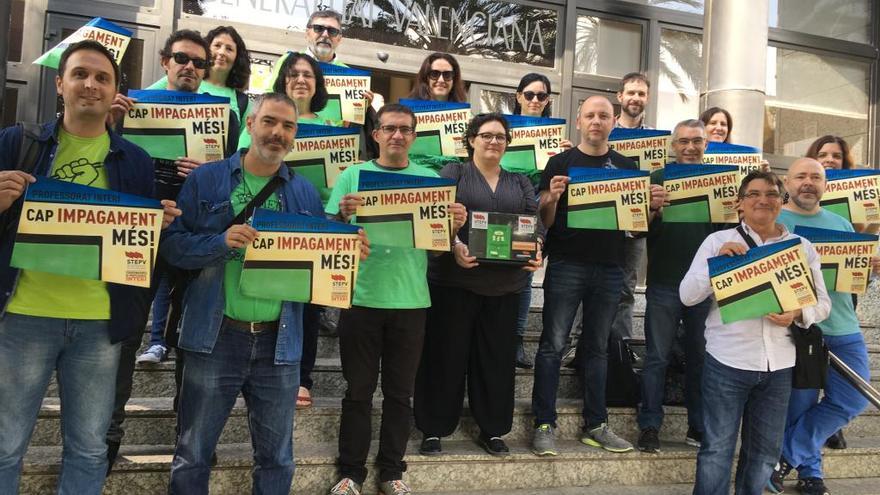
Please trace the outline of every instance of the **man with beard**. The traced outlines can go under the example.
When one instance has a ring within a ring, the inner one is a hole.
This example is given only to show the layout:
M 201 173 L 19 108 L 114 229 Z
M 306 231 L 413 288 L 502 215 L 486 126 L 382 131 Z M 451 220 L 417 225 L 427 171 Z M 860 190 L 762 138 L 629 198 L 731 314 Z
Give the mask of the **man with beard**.
M 254 453 L 253 493 L 289 494 L 294 469 L 292 434 L 302 337 L 302 303 L 249 297 L 239 291 L 244 249 L 260 235 L 248 223 L 229 224 L 246 209 L 245 219 L 257 208 L 324 217 L 318 193 L 309 182 L 283 165 L 283 159 L 293 146 L 297 125 L 296 105 L 285 94 L 267 93 L 256 102 L 247 122 L 253 145 L 225 160 L 194 170 L 179 193 L 179 201 L 189 209 L 189 214 L 181 217 L 168 228 L 161 254 L 181 269 L 201 270 L 185 294 L 178 352 L 184 353 L 186 364 L 181 388 L 178 418 L 179 436 L 172 465 L 169 494 L 208 494 L 210 459 L 240 392 L 246 400 Z M 252 202 L 267 187 L 280 183 L 260 205 Z
M 830 369 L 821 401 L 819 389 L 792 389 L 790 397 L 781 458 L 768 483 L 768 489 L 774 493 L 782 493 L 784 479 L 794 467 L 798 472 L 797 490 L 808 495 L 821 495 L 829 493 L 823 482 L 822 449 L 825 439 L 855 418 L 868 404 L 867 400 L 835 371 Z M 819 162 L 811 158 L 801 158 L 792 164 L 785 179 L 785 187 L 791 200 L 784 206 L 778 220 L 791 231 L 798 225 L 851 232 L 853 226 L 846 219 L 819 206 L 826 185 L 825 170 Z M 836 292 L 832 286 L 827 289 L 832 302 L 831 311 L 827 319 L 819 323 L 826 344 L 831 351 L 866 380 L 870 380 L 868 354 L 850 293 Z M 873 272 L 877 272 L 880 257 L 874 256 L 872 260 Z
M 616 96 L 620 106 L 620 113 L 615 127 L 634 129 L 644 129 L 649 128 L 644 124 L 645 110 L 649 97 L 650 83 L 646 75 L 637 72 L 633 72 L 625 75 L 621 80 L 619 89 Z

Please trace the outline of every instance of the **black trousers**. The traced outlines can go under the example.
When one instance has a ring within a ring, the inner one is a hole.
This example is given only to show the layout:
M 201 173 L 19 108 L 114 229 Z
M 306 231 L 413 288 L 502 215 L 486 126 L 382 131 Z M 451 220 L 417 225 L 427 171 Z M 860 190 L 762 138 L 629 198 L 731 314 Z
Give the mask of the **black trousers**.
M 400 479 L 407 466 L 403 459 L 411 428 L 412 409 L 410 403 L 424 338 L 425 309 L 377 309 L 356 306 L 341 312 L 338 328 L 343 375 L 347 383 L 347 390 L 343 399 L 339 439 L 339 464 L 341 477 L 348 477 L 361 484 L 367 477 L 366 461 L 371 441 L 371 422 L 372 400 L 381 369 L 383 399 L 379 449 L 376 462 L 380 470 L 380 482 Z
M 414 407 L 416 426 L 427 437 L 443 437 L 453 434 L 458 424 L 462 412 L 466 379 L 470 411 L 482 432 L 489 437 L 503 436 L 511 431 L 514 405 L 517 313 L 519 305 L 519 294 L 513 293 L 501 296 L 484 296 L 462 289 L 430 285 L 432 306 L 427 313 L 425 343 L 415 388 Z

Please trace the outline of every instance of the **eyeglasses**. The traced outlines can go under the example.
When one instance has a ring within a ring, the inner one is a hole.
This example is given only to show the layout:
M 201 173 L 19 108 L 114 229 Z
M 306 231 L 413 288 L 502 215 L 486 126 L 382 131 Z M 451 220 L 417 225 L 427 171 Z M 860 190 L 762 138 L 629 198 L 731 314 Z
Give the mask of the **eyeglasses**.
M 185 66 L 191 61 L 196 69 L 205 69 L 210 65 L 209 61 L 203 58 L 195 58 L 191 57 L 187 54 L 182 52 L 176 52 L 172 54 L 173 59 L 177 64 Z
M 326 32 L 329 37 L 335 38 L 341 34 L 341 30 L 336 28 L 322 25 L 318 24 L 311 24 L 306 26 L 320 36 Z
M 428 75 L 429 79 L 434 81 L 438 80 L 442 76 L 445 81 L 452 81 L 455 75 L 454 71 L 449 71 L 429 70 Z
M 378 128 L 384 135 L 388 136 L 392 136 L 398 132 L 404 136 L 408 136 L 414 134 L 415 130 L 413 127 L 405 126 L 383 125 Z
M 687 138 L 676 139 L 676 143 L 681 146 L 687 146 L 692 143 L 694 146 L 702 146 L 705 140 L 702 138 L 687 139 Z
M 549 94 L 545 92 L 539 92 L 527 91 L 522 93 L 526 101 L 531 101 L 536 98 L 539 102 L 543 102 L 547 100 L 549 96 Z
M 508 138 L 507 134 L 480 133 L 476 135 L 487 143 L 499 142 L 500 143 L 508 143 Z
M 758 191 L 749 191 L 744 194 L 744 199 L 755 200 L 762 196 L 769 200 L 774 201 L 780 200 L 782 196 L 780 192 L 774 191 L 768 191 L 763 193 Z

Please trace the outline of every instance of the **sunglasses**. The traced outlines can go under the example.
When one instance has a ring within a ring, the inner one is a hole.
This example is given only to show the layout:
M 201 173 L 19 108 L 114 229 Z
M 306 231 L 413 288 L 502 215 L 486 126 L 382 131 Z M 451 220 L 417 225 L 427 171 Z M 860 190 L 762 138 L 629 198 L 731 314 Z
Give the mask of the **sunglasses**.
M 336 28 L 322 25 L 318 24 L 311 24 L 306 27 L 311 29 L 320 36 L 326 32 L 329 37 L 335 38 L 341 34 L 341 30 Z
M 455 75 L 454 71 L 449 71 L 429 70 L 428 75 L 429 79 L 434 81 L 438 80 L 442 76 L 445 81 L 452 81 Z
M 549 96 L 549 94 L 545 92 L 539 92 L 527 91 L 522 93 L 526 101 L 531 101 L 536 98 L 539 102 L 543 102 L 547 100 Z
M 173 59 L 177 64 L 185 66 L 191 61 L 196 69 L 204 69 L 210 66 L 209 61 L 203 58 L 195 58 L 191 57 L 185 53 L 181 52 L 176 52 L 172 54 Z

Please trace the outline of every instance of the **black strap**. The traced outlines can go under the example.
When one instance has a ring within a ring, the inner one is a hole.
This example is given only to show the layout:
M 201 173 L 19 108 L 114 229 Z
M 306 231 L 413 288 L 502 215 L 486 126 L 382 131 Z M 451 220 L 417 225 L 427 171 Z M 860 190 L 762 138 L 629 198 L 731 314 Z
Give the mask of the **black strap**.
M 252 216 L 255 209 L 263 204 L 275 190 L 277 190 L 284 181 L 280 176 L 276 175 L 255 195 L 245 207 L 230 223 L 224 230 L 225 231 L 231 226 L 244 223 Z
M 246 112 L 249 101 L 248 96 L 246 93 L 236 90 L 234 91 L 238 107 L 238 115 L 240 128 L 245 127 L 245 122 Z
M 756 248 L 757 246 L 753 238 L 746 233 L 741 224 L 736 229 L 745 241 L 750 248 Z
M 21 126 L 22 130 L 18 161 L 15 168 L 30 174 L 33 173 L 36 167 L 40 145 L 39 140 L 41 128 L 39 124 L 28 122 L 19 122 L 18 125 Z

